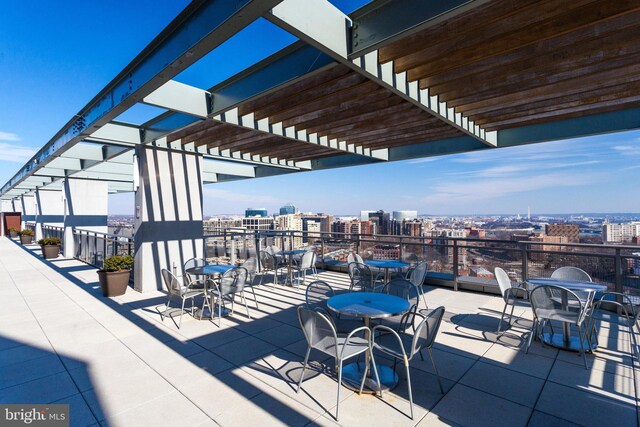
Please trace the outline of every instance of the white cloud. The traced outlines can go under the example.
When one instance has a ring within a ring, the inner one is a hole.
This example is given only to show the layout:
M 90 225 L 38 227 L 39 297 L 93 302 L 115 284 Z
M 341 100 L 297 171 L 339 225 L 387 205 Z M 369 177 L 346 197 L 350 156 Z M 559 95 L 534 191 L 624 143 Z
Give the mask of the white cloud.
M 619 153 L 626 156 L 640 156 L 640 146 L 622 145 L 618 145 L 620 146 L 614 146 L 613 149 Z
M 425 157 L 427 158 L 423 158 L 412 160 L 407 161 L 408 164 L 415 164 L 428 163 L 439 160 L 443 160 L 441 158 L 437 157 Z
M 457 182 L 450 181 L 441 183 L 435 186 L 432 194 L 422 199 L 423 203 L 435 205 L 462 202 L 467 203 L 497 199 L 513 194 L 549 188 L 583 186 L 597 180 L 596 175 L 581 175 L 573 173 L 555 173 L 524 176 L 506 180 L 482 179 L 473 181 Z
M 17 134 L 13 133 L 0 131 L 0 141 L 20 141 L 21 139 Z
M 20 163 L 24 163 L 27 161 L 35 154 L 36 150 L 26 147 L 19 146 L 12 144 L 0 142 L 0 161 L 4 161 Z

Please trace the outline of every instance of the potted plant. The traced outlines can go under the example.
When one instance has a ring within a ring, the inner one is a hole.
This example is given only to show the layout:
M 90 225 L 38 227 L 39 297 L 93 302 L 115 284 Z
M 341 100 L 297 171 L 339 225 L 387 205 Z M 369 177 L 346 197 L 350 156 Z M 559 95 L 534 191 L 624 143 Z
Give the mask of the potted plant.
M 37 243 L 41 246 L 43 257 L 46 259 L 52 259 L 57 258 L 60 250 L 61 244 L 61 239 L 54 237 L 50 238 L 46 238 L 40 239 Z
M 29 229 L 24 229 L 19 232 L 21 243 L 24 245 L 31 244 L 33 241 L 33 237 L 35 233 L 33 230 Z
M 19 229 L 18 229 L 14 227 L 12 227 L 8 228 L 10 238 L 16 238 L 18 237 Z
M 128 255 L 115 255 L 105 259 L 103 269 L 98 271 L 99 282 L 104 296 L 109 297 L 124 295 L 128 286 L 130 275 L 130 273 L 134 263 L 134 258 Z

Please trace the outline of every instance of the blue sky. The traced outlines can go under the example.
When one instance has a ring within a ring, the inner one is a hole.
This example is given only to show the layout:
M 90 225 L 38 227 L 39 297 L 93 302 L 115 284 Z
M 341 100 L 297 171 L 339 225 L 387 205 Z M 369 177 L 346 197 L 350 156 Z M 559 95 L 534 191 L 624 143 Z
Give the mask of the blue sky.
M 524 213 L 530 205 L 532 213 L 640 212 L 637 184 L 640 180 L 640 130 L 571 140 L 433 158 L 297 174 L 205 186 L 205 214 L 239 213 L 249 206 L 265 207 L 271 212 L 289 201 L 304 211 L 320 211 L 345 214 L 372 209 L 416 209 L 422 214 L 447 214 Z M 63 8 L 57 1 L 4 1 L 0 22 L 0 186 L 10 179 L 33 153 L 43 145 L 169 23 L 188 2 L 184 0 L 144 1 L 113 0 L 109 2 L 66 1 Z M 208 88 L 294 41 L 293 37 L 261 19 L 175 79 L 188 84 Z M 124 194 L 110 197 L 110 213 L 133 213 L 133 194 Z M 134 123 L 141 123 L 159 111 L 153 107 L 136 107 L 119 118 Z M 333 2 L 347 12 L 366 1 L 341 0 Z

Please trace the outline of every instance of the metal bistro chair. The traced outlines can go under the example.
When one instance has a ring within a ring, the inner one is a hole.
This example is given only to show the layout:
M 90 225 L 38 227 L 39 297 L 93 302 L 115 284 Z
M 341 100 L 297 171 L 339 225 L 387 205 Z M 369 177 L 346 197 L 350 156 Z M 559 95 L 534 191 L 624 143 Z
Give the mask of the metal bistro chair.
M 635 305 L 629 295 L 617 292 L 606 292 L 601 295 L 599 300 L 594 303 L 589 320 L 589 328 L 588 326 L 589 335 L 598 345 L 598 333 L 595 321 L 606 322 L 619 325 L 626 327 L 630 337 L 631 355 L 640 358 L 640 354 L 636 355 L 637 342 L 634 331 L 635 326 L 640 333 L 640 325 L 637 323 L 640 316 L 640 311 L 637 302 Z M 616 313 L 602 308 L 602 304 L 612 305 L 619 311 Z
M 516 306 L 523 307 L 529 307 L 530 304 L 526 300 L 528 293 L 526 289 L 519 287 L 513 285 L 507 273 L 501 267 L 496 267 L 494 273 L 499 285 L 501 294 L 505 304 L 498 326 L 497 333 L 500 333 L 503 320 L 508 306 L 511 305 L 511 311 L 509 317 L 509 326 L 511 326 L 511 322 L 513 317 L 513 313 Z
M 583 270 L 579 268 L 570 266 L 562 267 L 557 269 L 551 274 L 551 278 L 560 280 L 581 281 L 592 282 L 590 275 Z
M 419 291 L 424 303 L 424 309 L 428 309 L 426 298 L 423 287 L 423 284 L 427 274 L 427 263 L 428 262 L 424 261 L 419 263 L 408 272 L 406 278 L 407 279 L 418 288 Z
M 414 334 L 409 334 L 402 332 L 399 333 L 389 327 L 382 325 L 375 326 L 372 331 L 373 335 L 373 348 L 382 352 L 394 358 L 394 371 L 398 360 L 402 360 L 406 370 L 407 383 L 411 412 L 411 419 L 414 418 L 412 391 L 410 373 L 410 363 L 414 356 L 419 353 L 424 349 L 427 349 L 436 375 L 441 393 L 444 394 L 444 390 L 442 386 L 439 374 L 433 356 L 432 347 L 445 312 L 445 307 L 441 306 L 436 308 L 426 315 L 417 327 Z M 382 397 L 381 389 L 380 393 Z
M 306 251 L 303 255 L 301 260 L 299 264 L 292 266 L 298 273 L 298 280 L 301 274 L 303 275 L 303 284 L 306 280 L 306 273 L 309 269 L 313 272 L 314 268 L 315 270 L 316 256 L 315 252 L 311 251 Z M 317 273 L 318 272 L 314 273 L 314 278 L 317 279 Z
M 203 281 L 207 278 L 204 276 L 195 276 L 188 273 L 187 272 L 188 269 L 200 267 L 204 267 L 206 264 L 205 260 L 200 258 L 191 258 L 184 263 L 183 268 L 183 278 L 186 286 L 190 285 L 193 282 L 197 280 Z
M 551 337 L 554 333 L 551 321 L 557 321 L 575 325 L 578 331 L 580 346 L 579 352 L 583 357 L 585 369 L 588 369 L 587 361 L 584 346 L 585 340 L 591 349 L 591 343 L 588 331 L 583 332 L 582 326 L 587 316 L 587 311 L 590 301 L 585 302 L 579 298 L 577 294 L 570 290 L 559 286 L 549 285 L 544 286 L 538 286 L 530 292 L 530 300 L 533 311 L 534 320 L 527 344 L 526 354 L 528 353 L 533 337 L 540 327 L 539 335 L 542 336 L 545 326 L 549 324 L 551 331 Z
M 328 283 L 318 280 L 310 283 L 307 287 L 305 294 L 305 300 L 307 308 L 322 312 L 334 322 L 338 335 L 343 334 L 347 334 L 360 327 L 365 326 L 361 318 L 346 316 L 340 316 L 339 314 L 330 312 L 327 305 L 327 300 L 335 295 L 335 291 Z
M 247 278 L 246 285 L 250 288 L 252 292 L 254 297 L 254 301 L 256 305 L 256 308 L 259 308 L 257 298 L 254 287 L 254 283 L 258 268 L 258 261 L 256 257 L 251 256 L 245 260 L 245 261 L 241 266 L 247 270 Z
M 274 255 L 272 255 L 265 251 L 260 251 L 259 256 L 260 257 L 261 273 L 259 285 L 261 285 L 265 275 L 269 272 L 273 272 L 274 278 L 273 287 L 278 284 L 278 273 L 279 267 L 276 259 Z
M 380 290 L 383 285 L 375 279 L 371 270 L 366 264 L 355 262 L 348 264 L 348 267 L 351 283 L 349 291 L 354 292 L 358 291 L 365 292 L 376 292 Z
M 244 294 L 244 288 L 247 278 L 247 270 L 242 267 L 237 267 L 227 271 L 223 274 L 218 282 L 211 282 L 213 283 L 208 290 L 208 295 L 211 300 L 210 307 L 212 322 L 214 315 L 214 307 L 218 307 L 218 312 L 219 322 L 222 317 L 222 312 L 225 297 L 231 299 L 231 315 L 234 311 L 234 302 L 236 294 L 240 295 L 241 299 L 244 303 L 248 317 L 251 318 L 249 309 Z M 205 303 L 203 303 L 203 311 Z
M 410 303 L 410 307 L 408 312 L 402 315 L 395 316 L 377 319 L 372 319 L 372 323 L 384 325 L 392 328 L 397 332 L 404 332 L 410 326 L 415 331 L 414 321 L 420 302 L 420 292 L 416 286 L 408 280 L 402 279 L 393 279 L 382 288 L 382 293 L 384 293 L 402 298 Z M 408 323 L 411 319 L 411 324 Z
M 304 361 L 303 368 L 296 392 L 299 392 L 307 366 L 311 350 L 315 349 L 334 358 L 338 384 L 336 412 L 335 420 L 339 420 L 340 393 L 342 384 L 342 369 L 344 361 L 369 351 L 371 358 L 371 364 L 374 368 L 375 379 L 380 383 L 371 346 L 371 330 L 365 326 L 353 330 L 345 337 L 338 336 L 335 326 L 331 318 L 320 312 L 301 306 L 298 310 L 298 318 L 308 346 Z M 361 393 L 368 373 L 369 366 L 367 365 L 364 371 L 359 393 Z M 358 335 L 362 333 L 362 337 Z
M 193 289 L 191 285 L 204 283 L 205 282 L 196 280 L 189 283 L 189 286 L 185 286 L 180 280 L 167 269 L 162 269 L 161 274 L 168 291 L 168 297 L 165 308 L 161 315 L 161 319 L 163 320 L 170 306 L 173 297 L 177 297 L 182 301 L 180 317 L 177 327 L 180 329 L 182 317 L 186 300 L 191 299 L 191 313 L 193 316 L 194 304 L 194 298 L 203 294 L 202 289 Z

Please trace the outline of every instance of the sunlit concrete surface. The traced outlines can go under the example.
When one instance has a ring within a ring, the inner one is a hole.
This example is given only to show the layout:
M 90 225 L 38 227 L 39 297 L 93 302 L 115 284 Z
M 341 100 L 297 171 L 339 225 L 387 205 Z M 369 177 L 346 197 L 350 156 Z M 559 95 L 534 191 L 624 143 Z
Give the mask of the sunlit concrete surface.
M 0 403 L 71 403 L 72 425 L 170 425 L 191 426 L 335 425 L 336 382 L 331 361 L 312 353 L 313 363 L 299 394 L 294 393 L 307 344 L 298 325 L 296 307 L 304 301 L 304 288 L 273 287 L 271 275 L 257 289 L 259 309 L 249 297 L 250 320 L 241 304 L 236 304 L 235 314 L 222 320 L 221 327 L 185 314 L 180 330 L 168 316 L 162 323 L 160 316 L 167 296 L 160 292 L 141 294 L 129 289 L 124 297 L 110 299 L 102 297 L 94 268 L 72 259 L 43 260 L 36 245 L 24 247 L 7 238 L 0 239 Z M 500 337 L 495 332 L 503 304 L 499 297 L 428 287 L 426 296 L 430 307 L 445 305 L 447 312 L 433 351 L 446 393 L 441 395 L 429 360 L 412 360 L 413 394 L 416 407 L 415 420 L 410 420 L 407 387 L 402 372 L 399 386 L 382 397 L 358 395 L 343 387 L 339 423 L 346 426 L 427 425 L 509 426 L 580 425 L 637 426 L 638 372 L 633 362 L 629 338 L 624 328 L 604 323 L 600 329 L 600 349 L 588 358 L 590 368 L 586 371 L 578 354 L 556 350 L 534 342 L 528 355 L 522 350 L 531 320 L 531 310 L 520 309 L 515 325 Z M 348 287 L 348 275 L 334 272 L 320 272 L 319 277 L 342 289 Z

